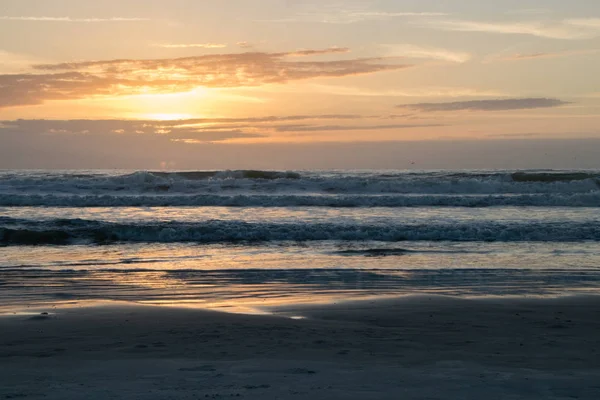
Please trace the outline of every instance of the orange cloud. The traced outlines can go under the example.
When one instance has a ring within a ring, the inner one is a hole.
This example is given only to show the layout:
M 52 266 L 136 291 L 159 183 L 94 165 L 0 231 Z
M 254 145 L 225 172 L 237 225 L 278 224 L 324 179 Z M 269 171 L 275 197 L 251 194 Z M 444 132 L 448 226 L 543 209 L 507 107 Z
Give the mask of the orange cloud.
M 335 47 L 321 50 L 307 50 L 277 53 L 255 52 L 196 56 L 192 57 L 142 60 L 125 59 L 37 65 L 33 67 L 40 73 L 0 75 L 0 107 L 32 105 L 40 104 L 47 100 L 70 100 L 102 95 L 116 96 L 138 94 L 173 93 L 186 91 L 199 87 L 219 88 L 257 86 L 275 83 L 283 84 L 292 81 L 323 77 L 341 77 L 402 69 L 412 66 L 405 64 L 391 64 L 387 58 L 361 58 L 321 61 L 300 61 L 289 58 L 294 57 L 328 55 L 348 52 L 348 49 Z
M 295 125 L 284 125 L 276 126 L 275 129 L 278 132 L 308 132 L 331 131 L 345 131 L 368 130 L 383 130 L 406 129 L 413 128 L 436 127 L 445 126 L 441 124 L 398 124 L 376 125 L 355 125 L 351 126 L 345 125 L 315 125 L 297 124 Z
M 419 25 L 435 29 L 449 31 L 472 32 L 480 32 L 498 34 L 509 34 L 528 35 L 551 39 L 574 40 L 590 39 L 600 36 L 600 18 L 582 18 L 578 19 L 573 19 L 544 22 L 536 21 L 501 22 L 491 21 L 480 21 L 437 19 L 417 22 Z
M 498 60 L 503 61 L 515 61 L 536 59 L 545 58 L 556 58 L 572 56 L 583 55 L 595 54 L 600 52 L 600 50 L 596 49 L 591 49 L 589 50 L 579 50 L 559 52 L 549 52 L 527 53 L 522 53 L 516 54 L 501 58 L 498 58 Z
M 466 101 L 439 103 L 423 103 L 399 105 L 399 108 L 409 109 L 421 112 L 467 111 L 502 111 L 517 110 L 559 107 L 570 103 L 558 99 L 544 98 L 519 98 L 517 99 L 505 99 L 483 100 Z

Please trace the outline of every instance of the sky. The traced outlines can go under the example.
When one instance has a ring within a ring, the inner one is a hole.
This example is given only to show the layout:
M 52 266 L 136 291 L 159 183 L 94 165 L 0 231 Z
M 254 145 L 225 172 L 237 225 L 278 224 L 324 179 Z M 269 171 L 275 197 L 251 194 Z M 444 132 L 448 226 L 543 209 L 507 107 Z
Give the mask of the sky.
M 0 168 L 141 168 L 145 169 L 284 168 L 600 168 L 600 61 L 600 3 L 596 0 L 368 0 L 205 0 L 105 0 L 98 2 L 75 0 L 0 0 Z

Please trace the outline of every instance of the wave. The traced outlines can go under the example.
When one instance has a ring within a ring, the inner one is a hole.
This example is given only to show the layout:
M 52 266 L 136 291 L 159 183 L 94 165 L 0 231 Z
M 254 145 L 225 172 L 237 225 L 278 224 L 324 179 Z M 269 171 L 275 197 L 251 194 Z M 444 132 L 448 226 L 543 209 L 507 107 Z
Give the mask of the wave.
M 214 243 L 261 243 L 291 241 L 298 242 L 321 241 L 373 241 L 390 242 L 413 241 L 467 241 L 510 242 L 533 241 L 549 242 L 600 241 L 600 222 L 540 222 L 530 223 L 485 221 L 481 222 L 450 224 L 412 224 L 386 225 L 382 224 L 288 223 L 255 223 L 215 220 L 197 223 L 112 223 L 74 219 L 66 219 L 46 221 L 21 220 L 4 217 L 0 229 L 0 245 L 37 245 L 48 244 L 59 245 L 87 243 L 104 244 L 117 242 L 170 243 L 177 242 Z
M 412 249 L 398 248 L 379 248 L 353 249 L 339 250 L 334 252 L 335 255 L 348 256 L 357 256 L 377 258 L 399 256 L 403 256 L 411 254 L 464 254 L 471 253 L 488 254 L 488 252 L 444 249 L 438 250 Z
M 550 173 L 524 172 L 518 172 L 511 175 L 514 182 L 545 182 L 549 183 L 556 182 L 567 182 L 588 180 L 592 180 L 597 182 L 600 177 L 600 174 L 595 173 L 575 172 L 554 172 Z
M 0 228 L 0 243 L 3 244 L 30 245 L 39 245 L 43 244 L 60 245 L 68 245 L 72 235 L 65 231 L 59 230 L 43 230 L 13 229 Z
M 228 171 L 193 171 L 171 172 L 146 172 L 150 176 L 154 176 L 168 179 L 171 178 L 180 178 L 188 180 L 222 179 L 247 179 L 264 180 L 287 179 L 292 179 L 294 180 L 302 178 L 299 173 L 288 171 L 283 172 L 277 171 L 251 170 L 242 170 Z M 130 176 L 134 176 L 140 172 L 137 172 Z
M 318 195 L 282 194 L 262 195 L 258 194 L 244 195 L 219 195 L 213 194 L 191 195 L 133 195 L 97 194 L 81 195 L 59 194 L 0 194 L 0 207 L 32 207 L 43 206 L 66 207 L 161 207 L 175 206 L 255 207 L 428 207 L 483 207 L 506 206 L 559 207 L 600 207 L 600 191 L 587 193 L 561 194 L 550 195 L 546 194 L 528 194 L 470 195 L 367 195 Z
M 335 254 L 345 256 L 353 256 L 376 257 L 402 256 L 415 252 L 407 249 L 395 248 L 371 248 L 369 249 L 361 249 L 341 250 L 336 252 Z
M 22 195 L 55 196 L 67 195 L 88 196 L 163 196 L 254 195 L 395 195 L 545 195 L 600 194 L 600 172 L 578 171 L 540 171 L 408 172 L 395 171 L 385 172 L 342 172 L 338 171 L 308 172 L 247 170 L 231 171 L 216 171 L 150 172 L 146 171 L 128 172 L 86 172 L 10 171 L 0 172 L 0 194 L 5 205 L 8 201 L 5 197 Z

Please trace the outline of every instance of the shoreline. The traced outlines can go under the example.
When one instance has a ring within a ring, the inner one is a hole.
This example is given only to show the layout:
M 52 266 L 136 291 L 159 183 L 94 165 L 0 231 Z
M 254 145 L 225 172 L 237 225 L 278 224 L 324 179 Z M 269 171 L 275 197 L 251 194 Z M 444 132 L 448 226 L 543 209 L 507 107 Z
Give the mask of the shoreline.
M 132 398 L 128 389 L 144 384 L 149 388 L 148 396 L 138 398 L 197 398 L 206 396 L 257 398 L 398 398 L 402 393 L 407 398 L 423 398 L 434 389 L 471 399 L 485 396 L 492 399 L 510 397 L 555 399 L 600 397 L 600 329 L 600 296 L 574 296 L 562 298 L 462 299 L 437 296 L 412 296 L 398 299 L 370 300 L 327 305 L 290 306 L 271 309 L 274 315 L 248 315 L 182 308 L 130 305 L 56 309 L 47 315 L 15 315 L 0 317 L 0 378 L 7 383 L 0 386 L 0 398 L 10 396 L 51 399 L 90 398 Z M 488 387 L 498 385 L 496 394 L 490 396 Z M 31 387 L 32 380 L 41 383 Z M 470 389 L 460 390 L 466 384 Z

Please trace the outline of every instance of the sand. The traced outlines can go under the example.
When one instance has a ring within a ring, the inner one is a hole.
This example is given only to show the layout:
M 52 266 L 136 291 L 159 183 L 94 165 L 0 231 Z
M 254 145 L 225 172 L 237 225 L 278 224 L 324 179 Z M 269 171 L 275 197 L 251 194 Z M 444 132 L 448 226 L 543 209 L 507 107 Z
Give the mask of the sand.
M 116 304 L 103 306 L 51 309 L 22 314 L 0 316 L 0 399 L 192 399 L 215 398 L 284 399 L 600 399 L 600 297 L 571 297 L 559 299 L 499 299 L 471 300 L 436 297 L 411 297 L 392 300 L 366 301 L 324 306 L 302 306 L 273 309 L 274 315 L 240 315 L 190 309 Z

